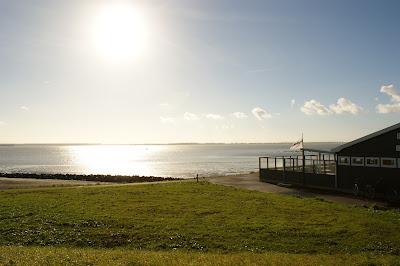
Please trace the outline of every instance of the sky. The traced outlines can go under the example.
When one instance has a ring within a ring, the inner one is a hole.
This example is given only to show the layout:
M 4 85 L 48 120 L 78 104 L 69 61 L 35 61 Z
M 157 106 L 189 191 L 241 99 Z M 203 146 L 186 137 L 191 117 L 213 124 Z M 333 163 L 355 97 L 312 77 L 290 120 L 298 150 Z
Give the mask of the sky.
M 201 0 L 148 0 L 144 1 L 44 0 L 0 0 L 0 143 L 172 143 L 195 142 L 295 142 L 304 134 L 304 141 L 348 141 L 400 122 L 400 2 L 396 0 L 337 0 L 333 1 L 305 0 Z

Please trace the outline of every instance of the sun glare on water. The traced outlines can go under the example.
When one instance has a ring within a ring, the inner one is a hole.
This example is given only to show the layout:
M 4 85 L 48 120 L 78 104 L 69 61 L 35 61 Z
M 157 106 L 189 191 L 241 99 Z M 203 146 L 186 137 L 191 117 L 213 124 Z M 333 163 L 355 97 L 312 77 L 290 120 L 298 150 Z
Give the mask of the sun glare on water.
M 95 17 L 92 30 L 93 34 L 94 44 L 100 56 L 114 62 L 123 62 L 129 61 L 142 54 L 144 51 L 147 45 L 148 30 L 144 16 L 140 10 L 129 4 L 125 3 L 114 4 L 116 3 L 100 7 Z
M 90 174 L 100 174 L 123 175 L 152 175 L 155 173 L 148 166 L 149 157 L 153 156 L 163 150 L 163 147 L 159 146 L 133 145 L 83 145 L 81 146 L 70 146 L 66 147 L 69 152 L 73 162 L 81 166 L 81 173 Z

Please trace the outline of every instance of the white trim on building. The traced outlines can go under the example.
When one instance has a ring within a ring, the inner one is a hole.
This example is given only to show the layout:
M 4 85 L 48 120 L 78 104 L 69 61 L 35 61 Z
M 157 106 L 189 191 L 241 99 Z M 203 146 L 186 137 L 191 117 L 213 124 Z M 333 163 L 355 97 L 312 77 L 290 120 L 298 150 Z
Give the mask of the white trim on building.
M 350 164 L 350 157 L 348 156 L 338 156 L 338 164 L 341 165 L 345 165 L 349 166 Z
M 396 158 L 381 158 L 381 167 L 386 168 L 397 168 L 396 163 Z
M 365 166 L 368 167 L 380 167 L 380 161 L 379 157 L 366 157 L 365 160 Z
M 364 157 L 351 157 L 351 166 L 364 166 Z

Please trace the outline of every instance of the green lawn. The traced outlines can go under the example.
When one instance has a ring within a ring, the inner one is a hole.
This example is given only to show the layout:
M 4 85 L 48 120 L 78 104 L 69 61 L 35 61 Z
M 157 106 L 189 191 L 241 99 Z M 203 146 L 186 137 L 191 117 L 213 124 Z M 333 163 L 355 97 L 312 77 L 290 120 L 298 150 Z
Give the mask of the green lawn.
M 197 260 L 205 264 L 218 261 L 222 264 L 229 264 L 231 259 L 240 264 L 242 259 L 247 260 L 244 264 L 258 263 L 263 260 L 273 261 L 285 258 L 290 262 L 315 261 L 315 264 L 328 264 L 340 259 L 361 263 L 379 262 L 394 263 L 400 253 L 400 213 L 396 211 L 378 211 L 371 209 L 327 202 L 317 199 L 307 199 L 242 190 L 205 183 L 183 182 L 137 186 L 61 188 L 0 191 L 0 264 L 15 261 L 24 264 L 22 253 L 28 259 L 38 257 L 51 260 L 59 253 L 60 258 L 73 257 L 83 252 L 85 256 L 74 257 L 83 263 L 86 258 L 100 264 L 114 257 L 123 264 L 135 256 L 143 260 L 142 264 L 158 264 L 157 259 L 173 260 L 176 256 L 185 261 Z
M 331 266 L 341 265 L 345 266 L 360 265 L 370 266 L 377 265 L 400 265 L 400 258 L 393 256 L 364 253 L 355 255 L 345 254 L 336 255 L 316 254 L 312 255 L 306 254 L 294 254 L 270 252 L 266 253 L 257 253 L 245 252 L 226 254 L 207 252 L 183 251 L 149 251 L 129 250 L 121 248 L 115 249 L 68 248 L 30 247 L 0 247 L 0 265 L 86 265 L 160 265 L 164 266 L 175 265 L 207 265 L 211 266 L 218 265 L 285 265 L 301 266 L 306 265 L 320 265 Z

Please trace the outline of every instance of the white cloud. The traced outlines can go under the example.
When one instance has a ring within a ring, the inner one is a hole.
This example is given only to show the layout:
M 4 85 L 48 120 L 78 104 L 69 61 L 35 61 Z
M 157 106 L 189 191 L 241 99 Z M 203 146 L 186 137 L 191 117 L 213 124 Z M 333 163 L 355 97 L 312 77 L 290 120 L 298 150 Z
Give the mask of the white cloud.
M 323 105 L 319 102 L 313 99 L 312 100 L 306 101 L 302 107 L 301 106 L 301 111 L 307 115 L 315 115 L 313 114 L 322 115 L 328 115 L 332 113 L 332 111 Z
M 197 115 L 189 112 L 185 112 L 184 115 L 184 119 L 189 121 L 198 120 L 199 118 Z
M 218 114 L 214 114 L 210 113 L 211 114 L 206 114 L 205 117 L 209 119 L 216 120 L 223 120 L 224 118 L 224 117 Z
M 246 119 L 248 117 L 245 113 L 241 112 L 236 112 L 232 113 L 233 116 L 238 119 Z
M 295 99 L 292 99 L 290 103 L 291 107 L 292 108 L 293 108 L 296 102 Z
M 377 112 L 382 114 L 393 113 L 400 112 L 400 103 L 396 103 L 392 104 L 378 104 L 376 107 Z
M 393 85 L 386 85 L 388 86 L 382 85 L 380 91 L 382 93 L 384 93 L 390 96 L 392 102 L 400 102 L 400 94 L 399 92 L 395 90 Z
M 21 106 L 20 109 L 24 111 L 29 111 L 29 107 L 25 106 Z
M 175 124 L 175 119 L 172 117 L 160 117 L 160 121 L 164 124 Z
M 332 104 L 328 107 L 313 99 L 305 102 L 301 109 L 302 112 L 308 115 L 322 115 L 320 116 L 335 114 L 342 114 L 347 113 L 355 115 L 361 112 L 363 109 L 362 107 L 357 105 L 351 101 L 345 98 L 342 97 L 338 99 L 336 104 Z
M 383 114 L 400 112 L 400 94 L 399 92 L 395 90 L 393 85 L 386 85 L 388 86 L 382 85 L 380 91 L 382 93 L 384 93 L 391 97 L 391 100 L 392 104 L 378 104 L 376 107 L 377 112 Z
M 363 110 L 363 108 L 357 105 L 351 101 L 347 99 L 342 97 L 343 98 L 339 98 L 336 104 L 334 104 L 330 105 L 330 110 L 337 114 L 349 113 L 355 115 L 359 113 L 359 112 Z
M 257 119 L 261 121 L 262 120 L 272 117 L 272 116 L 269 112 L 265 110 L 260 107 L 256 107 L 252 109 L 252 113 Z
M 4 121 L 0 121 L 0 126 L 6 125 L 5 124 L 5 122 Z

